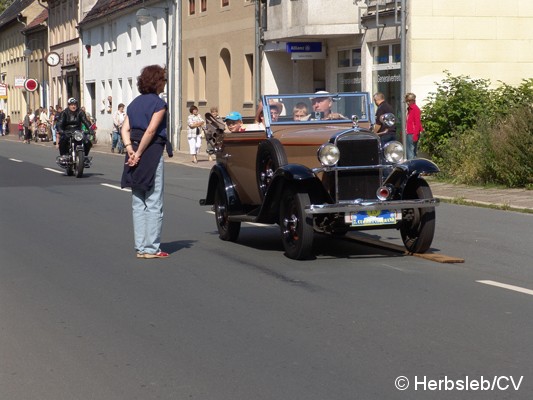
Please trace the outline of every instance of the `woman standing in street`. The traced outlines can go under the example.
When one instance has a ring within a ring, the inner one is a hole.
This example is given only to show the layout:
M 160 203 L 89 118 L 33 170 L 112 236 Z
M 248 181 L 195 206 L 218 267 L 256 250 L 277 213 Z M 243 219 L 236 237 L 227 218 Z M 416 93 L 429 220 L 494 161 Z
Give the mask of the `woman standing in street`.
M 198 108 L 193 105 L 189 108 L 190 114 L 188 117 L 188 141 L 193 163 L 198 163 L 197 156 L 200 149 L 202 142 L 202 128 L 206 122 L 202 118 L 198 113 Z
M 135 248 L 137 252 L 137 258 L 151 259 L 156 258 L 165 258 L 170 255 L 160 249 L 160 241 L 162 226 L 163 214 L 164 173 L 163 152 L 166 142 L 167 114 L 167 103 L 158 96 L 164 91 L 166 83 L 166 72 L 164 68 L 158 65 L 149 65 L 142 70 L 137 83 L 140 95 L 132 101 L 128 108 L 121 132 L 127 154 L 121 184 L 122 188 L 129 186 L 132 190 L 132 208 Z

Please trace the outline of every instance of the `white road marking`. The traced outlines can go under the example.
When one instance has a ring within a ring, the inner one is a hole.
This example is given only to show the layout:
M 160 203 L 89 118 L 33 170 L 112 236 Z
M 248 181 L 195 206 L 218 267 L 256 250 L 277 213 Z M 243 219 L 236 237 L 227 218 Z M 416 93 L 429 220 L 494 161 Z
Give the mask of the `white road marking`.
M 9 158 L 10 161 L 22 163 L 24 161 L 16 159 L 13 158 Z
M 131 190 L 127 188 L 122 188 L 119 186 L 103 183 L 101 183 L 101 185 L 107 187 L 112 188 L 118 190 L 124 191 L 131 192 Z
M 533 295 L 533 290 L 512 285 L 502 283 L 494 281 L 488 280 L 479 280 L 475 282 L 498 287 L 526 294 Z
M 45 170 L 56 173 L 61 174 L 64 172 L 62 171 L 50 168 L 44 168 Z

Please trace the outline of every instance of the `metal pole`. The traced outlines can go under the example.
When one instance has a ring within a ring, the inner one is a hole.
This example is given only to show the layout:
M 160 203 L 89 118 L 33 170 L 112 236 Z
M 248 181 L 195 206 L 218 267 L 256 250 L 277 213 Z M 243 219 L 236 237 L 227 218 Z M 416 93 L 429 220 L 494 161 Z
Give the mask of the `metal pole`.
M 261 95 L 261 79 L 262 57 L 262 52 L 263 48 L 261 31 L 262 33 L 261 8 L 261 2 L 258 0 L 256 0 L 255 5 L 255 42 L 256 46 L 255 63 L 255 88 L 254 105 L 256 109 L 258 105 L 258 100 Z
M 404 99 L 406 92 L 406 81 L 407 73 L 406 75 L 407 55 L 407 46 L 406 35 L 407 31 L 406 26 L 406 6 L 407 0 L 401 0 L 401 33 L 400 31 L 401 39 L 401 72 L 400 70 L 401 78 L 401 95 L 400 99 L 401 103 L 401 109 L 402 117 L 401 115 L 402 127 L 402 141 L 404 149 L 406 149 L 406 134 L 405 130 L 406 122 L 406 104 Z
M 165 8 L 165 18 L 166 40 L 166 65 L 167 93 L 167 139 L 172 143 L 172 119 L 171 117 L 172 113 L 172 107 L 173 103 L 172 98 L 172 89 L 173 80 L 171 76 L 170 58 L 169 55 L 170 47 L 169 43 L 170 39 L 169 30 L 169 5 L 167 0 L 167 5 Z

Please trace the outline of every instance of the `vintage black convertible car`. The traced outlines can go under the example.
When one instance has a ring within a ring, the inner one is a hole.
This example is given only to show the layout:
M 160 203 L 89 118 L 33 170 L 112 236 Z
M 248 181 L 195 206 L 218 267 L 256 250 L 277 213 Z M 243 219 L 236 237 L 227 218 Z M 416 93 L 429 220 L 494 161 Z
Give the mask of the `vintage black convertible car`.
M 315 94 L 283 95 L 263 96 L 265 128 L 236 133 L 218 132 L 212 140 L 217 162 L 210 172 L 206 197 L 199 202 L 203 205 L 212 205 L 219 234 L 222 240 L 237 241 L 242 222 L 256 222 L 279 225 L 286 256 L 295 259 L 306 259 L 313 255 L 313 243 L 315 232 L 333 235 L 344 235 L 347 231 L 391 228 L 399 231 L 407 251 L 414 253 L 425 252 L 431 247 L 435 228 L 435 207 L 439 202 L 433 195 L 423 175 L 436 173 L 440 169 L 432 162 L 425 159 L 404 160 L 404 147 L 397 141 L 384 142 L 381 137 L 372 131 L 374 111 L 369 93 L 347 93 L 331 94 L 323 92 Z M 394 116 L 387 115 L 383 123 L 394 124 Z

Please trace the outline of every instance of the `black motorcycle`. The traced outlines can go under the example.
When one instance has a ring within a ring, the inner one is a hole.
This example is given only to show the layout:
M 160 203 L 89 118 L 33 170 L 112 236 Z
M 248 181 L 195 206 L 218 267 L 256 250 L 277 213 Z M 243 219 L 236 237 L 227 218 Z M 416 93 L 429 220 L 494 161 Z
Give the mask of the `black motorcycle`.
M 84 144 L 89 140 L 87 133 L 80 130 L 76 130 L 74 131 L 65 131 L 64 134 L 67 135 L 69 146 L 69 154 L 57 157 L 56 162 L 60 167 L 66 170 L 68 176 L 76 175 L 77 178 L 81 178 L 83 175 L 84 168 L 90 168 L 92 161 L 92 157 L 85 156 L 85 149 Z

